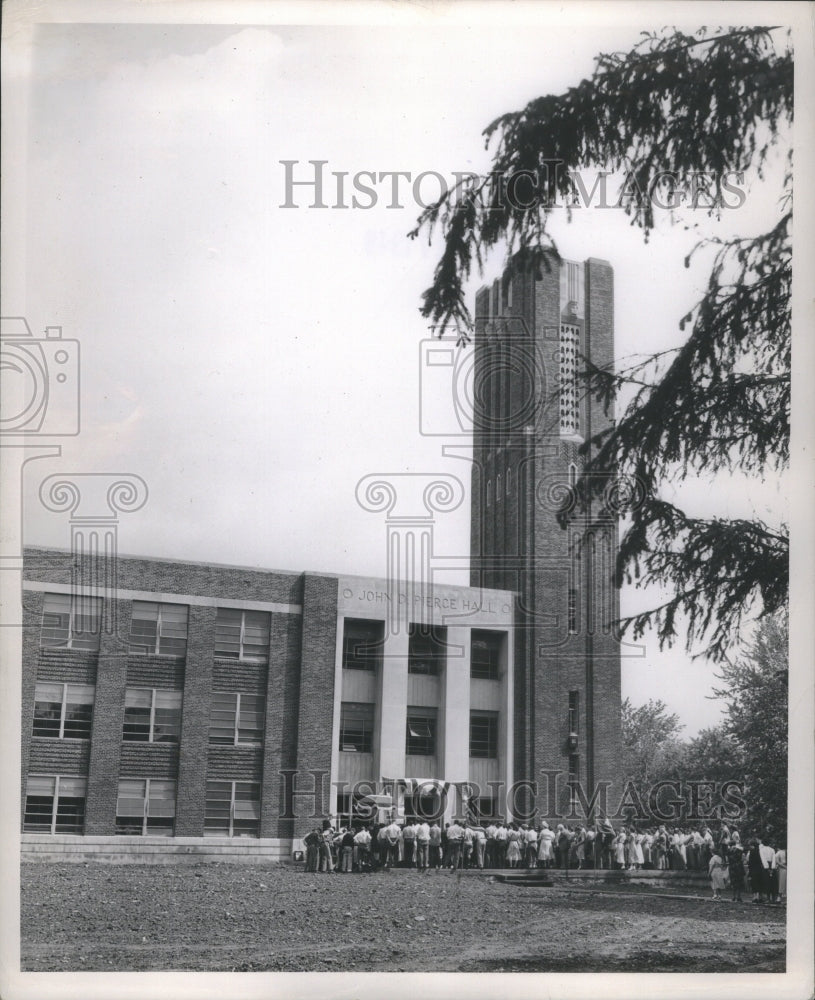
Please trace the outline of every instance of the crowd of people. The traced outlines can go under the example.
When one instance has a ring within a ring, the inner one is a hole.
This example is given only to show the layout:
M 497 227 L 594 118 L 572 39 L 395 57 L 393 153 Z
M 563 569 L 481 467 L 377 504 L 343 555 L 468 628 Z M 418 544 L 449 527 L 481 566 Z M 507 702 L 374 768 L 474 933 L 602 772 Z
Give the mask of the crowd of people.
M 722 891 L 729 886 L 736 902 L 749 887 L 755 903 L 782 901 L 786 895 L 786 852 L 782 844 L 777 849 L 754 837 L 743 845 L 739 833 L 722 821 L 715 831 L 705 823 L 690 829 L 660 825 L 641 829 L 633 825 L 615 828 L 607 817 L 599 816 L 593 824 L 549 824 L 546 820 L 530 823 L 494 821 L 486 824 L 456 820 L 441 825 L 437 820 L 408 819 L 403 823 L 396 822 L 351 825 L 336 829 L 328 823 L 323 829 L 315 827 L 304 837 L 306 872 L 368 872 L 397 866 L 421 870 L 470 868 L 481 869 L 589 869 L 701 871 L 709 873 L 714 899 L 722 899 Z

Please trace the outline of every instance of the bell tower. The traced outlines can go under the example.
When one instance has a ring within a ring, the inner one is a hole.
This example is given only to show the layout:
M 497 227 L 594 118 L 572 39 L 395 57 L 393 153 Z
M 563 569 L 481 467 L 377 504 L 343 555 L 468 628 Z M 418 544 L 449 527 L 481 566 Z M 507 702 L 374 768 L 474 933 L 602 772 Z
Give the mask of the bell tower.
M 613 481 L 605 491 L 611 500 L 583 512 L 575 505 L 574 486 L 586 459 L 580 447 L 612 423 L 612 415 L 586 393 L 578 376 L 588 359 L 599 368 L 610 367 L 613 359 L 613 270 L 605 260 L 570 262 L 550 252 L 531 267 L 516 256 L 500 278 L 477 292 L 472 387 L 474 434 L 471 505 L 471 585 L 514 590 L 517 594 L 514 693 L 515 781 L 547 782 L 541 771 L 560 771 L 559 786 L 578 779 L 590 801 L 598 782 L 617 786 L 621 764 L 619 639 L 613 623 L 619 616 L 618 594 L 612 582 L 618 538 Z M 576 514 L 565 528 L 558 523 L 558 513 L 570 506 Z M 565 787 L 558 805 L 567 813 L 575 794 Z

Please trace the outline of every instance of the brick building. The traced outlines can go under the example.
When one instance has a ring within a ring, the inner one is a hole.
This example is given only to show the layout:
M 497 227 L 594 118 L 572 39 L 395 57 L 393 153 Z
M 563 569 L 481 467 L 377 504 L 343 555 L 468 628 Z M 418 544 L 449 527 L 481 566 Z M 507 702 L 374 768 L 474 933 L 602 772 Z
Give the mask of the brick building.
M 315 821 L 364 811 L 367 794 L 389 794 L 399 815 L 423 812 L 517 815 L 533 808 L 550 817 L 575 802 L 575 790 L 563 786 L 543 804 L 528 783 L 557 770 L 588 787 L 617 780 L 620 755 L 620 678 L 618 642 L 610 623 L 617 615 L 617 598 L 609 580 L 617 533 L 614 516 L 593 516 L 562 529 L 556 519 L 580 468 L 579 445 L 609 420 L 597 405 L 580 397 L 575 379 L 580 354 L 603 366 L 613 355 L 612 271 L 602 260 L 575 264 L 550 257 L 537 272 L 513 268 L 477 297 L 475 346 L 468 358 L 473 420 L 471 586 L 286 572 L 122 556 L 102 571 L 106 589 L 89 589 L 85 564 L 69 551 L 32 548 L 25 550 L 22 728 L 23 855 L 63 856 L 90 850 L 112 856 L 287 856 Z

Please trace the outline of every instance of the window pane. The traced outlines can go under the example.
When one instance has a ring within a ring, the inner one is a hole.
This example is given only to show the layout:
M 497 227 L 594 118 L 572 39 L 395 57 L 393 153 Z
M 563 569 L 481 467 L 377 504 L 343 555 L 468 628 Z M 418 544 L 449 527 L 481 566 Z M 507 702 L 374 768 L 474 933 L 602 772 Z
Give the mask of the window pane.
M 99 641 L 101 629 L 101 617 L 102 603 L 101 598 L 78 598 L 74 600 L 71 644 L 73 648 L 95 651 L 99 648 Z
M 71 599 L 69 594 L 45 594 L 44 599 L 41 638 L 41 646 L 67 647 L 70 636 L 70 619 Z
M 60 734 L 60 727 L 62 707 L 63 689 L 63 684 L 37 684 L 35 688 L 35 701 L 33 727 L 33 736 L 58 738 Z
M 116 811 L 115 832 L 119 835 L 128 835 L 132 836 L 144 834 L 144 823 L 146 784 L 146 779 L 119 779 Z
M 340 738 L 340 750 L 346 752 L 363 752 L 370 753 L 373 749 L 374 705 L 366 703 L 352 703 L 348 702 L 341 705 Z
M 408 709 L 407 726 L 406 753 L 410 755 L 431 756 L 435 754 L 436 715 L 430 716 L 426 711 Z
M 421 626 L 410 624 L 408 671 L 411 673 L 437 675 L 445 662 L 446 651 L 445 636 L 446 630 L 442 628 Z
M 115 833 L 118 835 L 137 836 L 144 834 L 144 816 L 136 816 L 116 815 Z
M 126 708 L 146 708 L 149 710 L 151 706 L 152 694 L 151 689 L 143 689 L 127 688 L 125 694 L 125 704 Z
M 471 657 L 471 676 L 475 678 L 488 679 L 499 679 L 499 673 L 502 636 L 487 632 L 478 632 L 474 631 L 472 636 Z
M 256 837 L 259 833 L 260 801 L 260 786 L 256 783 L 235 782 L 235 795 L 233 829 L 233 836 L 247 836 Z
M 382 652 L 383 623 L 376 621 L 370 622 L 346 620 L 344 627 L 343 650 L 343 668 L 350 669 L 375 670 L 378 666 Z
M 148 817 L 171 818 L 175 816 L 176 796 L 176 782 L 172 780 L 151 779 L 149 787 Z
M 73 705 L 69 702 L 66 706 L 63 734 L 65 738 L 80 739 L 90 739 L 92 726 L 93 708 L 92 704 L 83 704 Z
M 244 615 L 244 635 L 242 657 L 264 663 L 268 660 L 268 652 L 270 632 L 270 617 L 268 612 L 246 611 Z
M 182 693 L 178 691 L 158 690 L 155 693 L 155 703 L 153 741 L 158 742 L 177 742 L 180 734 Z
M 184 656 L 186 651 L 188 608 L 184 605 L 162 604 L 160 608 L 160 617 L 159 630 L 160 634 L 158 652 L 163 655 Z
M 157 605 L 149 605 L 143 604 L 138 608 L 139 602 L 134 602 L 129 642 L 129 652 L 150 654 L 155 652 L 158 631 L 157 616 Z
M 53 796 L 55 789 L 55 780 L 54 776 L 30 776 L 27 781 L 26 791 L 28 796 Z
M 174 830 L 174 816 L 147 816 L 146 823 L 147 834 L 151 836 L 165 836 L 172 837 Z
M 125 694 L 125 708 L 123 732 L 123 739 L 127 741 L 148 741 L 150 737 L 150 716 L 152 693 L 151 689 L 141 689 L 127 688 Z
M 163 635 L 159 641 L 158 652 L 163 655 L 182 657 L 186 654 L 186 637 L 182 638 L 176 638 Z
M 23 830 L 27 832 L 50 833 L 51 829 L 53 808 L 53 795 L 43 796 L 28 794 L 26 798 Z
M 240 711 L 238 741 L 255 743 L 262 742 L 265 707 L 265 697 L 241 694 L 240 703 Z
M 85 799 L 84 794 L 80 796 L 65 795 L 61 789 L 57 806 L 55 833 L 82 834 L 84 827 Z
M 242 613 L 240 609 L 224 608 L 218 608 L 216 615 L 216 629 L 215 656 L 238 659 L 240 655 L 240 638 Z
M 496 758 L 498 743 L 498 719 L 497 714 L 471 713 L 470 722 L 470 756 L 478 758 Z
M 215 692 L 212 697 L 210 720 L 209 742 L 221 744 L 226 743 L 231 744 L 235 743 L 235 728 L 237 705 L 237 695 L 220 692 Z
M 230 829 L 230 820 L 232 789 L 231 782 L 208 781 L 206 787 L 205 816 L 204 831 L 211 835 L 228 836 Z
M 83 777 L 63 776 L 59 780 L 59 794 L 61 798 L 64 795 L 84 798 L 86 793 L 87 779 Z

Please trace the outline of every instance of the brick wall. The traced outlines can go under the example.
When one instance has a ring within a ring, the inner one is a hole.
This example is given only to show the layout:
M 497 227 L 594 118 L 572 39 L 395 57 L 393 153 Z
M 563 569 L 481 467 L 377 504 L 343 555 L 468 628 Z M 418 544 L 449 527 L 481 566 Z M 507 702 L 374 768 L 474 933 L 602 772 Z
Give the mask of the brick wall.
M 303 591 L 302 643 L 299 710 L 298 717 L 298 750 L 296 779 L 302 790 L 314 786 L 309 772 L 315 770 L 329 772 L 331 763 L 335 657 L 337 637 L 337 609 L 338 578 L 305 574 Z M 329 802 L 319 794 L 315 800 L 306 796 L 296 797 L 294 828 L 296 837 L 305 834 L 313 823 L 312 811 L 320 818 L 328 816 Z
M 281 571 L 272 571 L 180 561 L 169 561 L 128 556 L 118 556 L 116 562 L 116 581 L 119 588 L 126 590 L 148 591 L 169 594 L 190 594 L 236 600 L 251 600 L 299 604 L 302 582 L 300 574 Z M 24 549 L 25 579 L 70 584 L 73 558 L 69 551 L 30 546 Z
M 293 820 L 282 817 L 285 811 L 281 773 L 297 770 L 298 723 L 300 706 L 300 675 L 302 624 L 299 616 L 288 614 L 273 614 L 271 618 L 270 644 L 272 651 L 269 664 L 266 697 L 267 709 L 263 764 L 263 785 L 261 799 L 261 837 L 290 837 L 294 835 Z
M 115 833 L 115 818 L 121 751 L 127 669 L 127 656 L 117 635 L 109 633 L 103 628 L 101 633 L 94 706 L 86 805 L 85 833 L 92 835 L 110 835 Z M 120 619 L 129 622 L 132 610 L 132 601 L 117 601 L 116 612 Z
M 209 744 L 208 739 L 214 655 L 216 608 L 191 606 L 189 610 L 188 636 L 179 761 L 175 832 L 177 836 L 199 836 L 203 834 Z
M 556 522 L 556 498 L 546 496 L 549 485 L 556 481 L 567 485 L 569 463 L 582 464 L 575 444 L 559 438 L 558 374 L 561 314 L 559 257 L 550 253 L 535 272 L 509 268 L 502 281 L 512 280 L 512 304 L 503 308 L 503 333 L 490 327 L 489 289 L 480 290 L 476 300 L 475 364 L 477 372 L 512 354 L 512 336 L 521 337 L 515 348 L 537 381 L 542 403 L 534 414 L 534 435 L 523 435 L 525 421 L 510 422 L 504 435 L 475 434 L 471 509 L 473 554 L 517 556 L 526 552 L 534 563 L 534 573 L 497 568 L 482 575 L 486 584 L 519 591 L 515 640 L 515 780 L 538 779 L 541 767 L 569 771 L 569 691 L 580 692 L 578 753 L 581 779 L 617 778 L 620 762 L 620 667 L 618 643 L 606 628 L 609 610 L 588 629 L 586 615 L 590 600 L 597 611 L 597 576 L 605 567 L 596 561 L 591 584 L 583 566 L 572 584 L 578 588 L 579 634 L 570 638 L 567 633 L 570 556 L 570 534 Z M 606 262 L 590 258 L 584 266 L 585 285 L 583 350 L 601 367 L 613 362 L 613 271 Z M 500 385 L 490 385 L 491 411 L 509 415 L 523 412 L 523 395 L 529 391 L 515 364 Z M 587 438 L 608 425 L 609 417 L 595 401 L 582 403 L 581 428 Z M 498 499 L 494 491 L 498 472 L 505 479 L 508 464 L 515 470 L 513 496 Z M 616 526 L 609 525 L 608 538 L 596 540 L 616 552 Z M 606 580 L 602 581 L 612 614 L 617 614 L 618 594 L 609 595 Z M 485 503 L 487 481 L 493 483 L 493 503 Z M 478 584 L 482 577 L 473 565 L 470 582 Z M 523 339 L 523 330 L 532 334 L 534 350 Z M 549 624 L 541 616 L 554 616 Z

